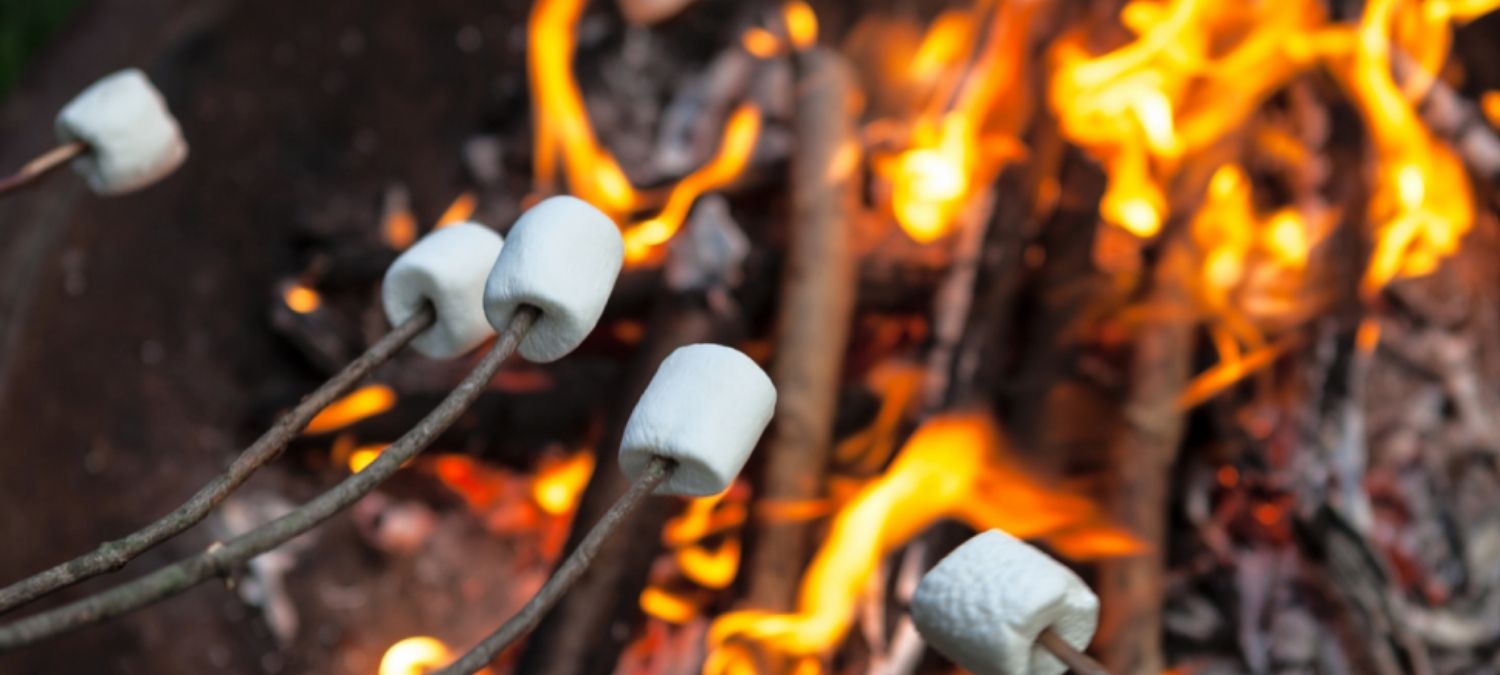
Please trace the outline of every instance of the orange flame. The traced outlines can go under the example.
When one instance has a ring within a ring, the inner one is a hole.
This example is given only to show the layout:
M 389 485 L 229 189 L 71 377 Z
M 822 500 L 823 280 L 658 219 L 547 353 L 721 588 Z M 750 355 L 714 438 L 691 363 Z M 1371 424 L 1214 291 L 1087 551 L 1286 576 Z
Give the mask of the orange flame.
M 436 638 L 425 636 L 415 636 L 398 641 L 386 650 L 379 664 L 379 675 L 423 675 L 436 671 L 449 663 L 454 656 L 446 644 Z
M 397 250 L 403 250 L 409 247 L 417 237 L 418 224 L 415 216 L 408 207 L 404 206 L 390 210 L 386 215 L 380 229 L 383 241 L 390 247 Z M 403 197 L 402 203 L 406 202 Z
M 571 514 L 576 507 L 583 490 L 587 486 L 595 467 L 595 457 L 591 451 L 581 451 L 563 460 L 543 466 L 535 477 L 532 487 L 532 497 L 539 507 L 548 515 L 559 516 Z
M 298 282 L 286 286 L 283 291 L 283 300 L 288 308 L 299 314 L 307 314 L 317 310 L 322 304 L 322 299 L 319 293 L 304 284 Z
M 992 14 L 992 28 L 970 68 L 965 67 L 979 35 L 971 26 L 972 13 L 952 11 L 939 16 L 927 32 L 912 61 L 908 74 L 913 82 L 929 89 L 927 110 L 912 123 L 907 147 L 895 156 L 875 156 L 875 170 L 891 184 L 890 206 L 897 223 L 912 240 L 924 244 L 937 241 L 951 232 L 975 185 L 987 183 L 1001 163 L 1016 156 L 1015 128 L 999 134 L 987 127 L 1002 93 L 1015 89 L 1025 64 L 1028 30 L 1035 3 L 1006 3 Z M 965 71 L 961 78 L 943 78 L 948 71 Z
M 439 217 L 433 228 L 439 229 L 469 220 L 477 208 L 478 202 L 476 195 L 470 192 L 462 192 Z
M 358 473 L 375 461 L 388 445 L 385 444 L 371 444 L 352 449 L 348 454 L 347 465 L 351 473 Z
M 649 616 L 669 623 L 678 624 L 686 623 L 697 615 L 698 608 L 691 600 L 670 592 L 657 586 L 649 586 L 644 589 L 639 597 L 639 604 L 642 610 Z
M 1074 552 L 1085 557 L 1139 551 L 1141 545 L 1104 521 L 1091 502 L 1041 485 L 1007 460 L 998 430 L 986 415 L 974 414 L 946 414 L 929 420 L 912 436 L 886 473 L 860 490 L 834 518 L 828 536 L 804 576 L 795 612 L 784 614 L 752 610 L 727 613 L 716 620 L 708 633 L 711 651 L 718 651 L 732 640 L 743 640 L 784 655 L 809 656 L 825 653 L 837 646 L 850 626 L 859 599 L 880 559 L 941 519 L 955 518 L 978 530 L 1000 528 L 1022 537 L 1066 536 L 1075 542 L 1087 541 L 1090 532 L 1109 547 L 1101 552 L 1077 545 Z
M 1454 153 L 1427 130 L 1415 108 L 1392 77 L 1392 61 L 1401 53 L 1414 54 L 1419 77 L 1431 72 L 1432 63 L 1422 63 L 1423 41 L 1440 41 L 1444 55 L 1449 37 L 1448 20 L 1462 16 L 1446 3 L 1423 4 L 1420 12 L 1404 11 L 1417 7 L 1394 0 L 1373 0 L 1365 5 L 1365 12 L 1353 35 L 1352 54 L 1338 54 L 1329 65 L 1357 102 L 1375 147 L 1377 162 L 1369 211 L 1377 241 L 1360 290 L 1368 297 L 1396 278 L 1426 275 L 1434 271 L 1442 259 L 1452 255 L 1474 222 L 1473 197 L 1461 162 Z M 1494 2 L 1476 4 L 1493 7 Z
M 396 399 L 396 394 L 389 386 L 375 384 L 362 387 L 329 405 L 312 418 L 303 430 L 303 434 L 321 434 L 348 426 L 366 418 L 386 412 L 394 406 Z
M 539 0 L 529 17 L 528 71 L 534 103 L 533 115 L 535 127 L 534 154 L 534 177 L 539 193 L 556 192 L 555 181 L 561 168 L 566 175 L 568 187 L 574 194 L 613 215 L 625 214 L 637 204 L 639 197 L 611 153 L 598 142 L 588 118 L 581 91 L 572 73 L 572 60 L 576 45 L 576 29 L 586 0 Z

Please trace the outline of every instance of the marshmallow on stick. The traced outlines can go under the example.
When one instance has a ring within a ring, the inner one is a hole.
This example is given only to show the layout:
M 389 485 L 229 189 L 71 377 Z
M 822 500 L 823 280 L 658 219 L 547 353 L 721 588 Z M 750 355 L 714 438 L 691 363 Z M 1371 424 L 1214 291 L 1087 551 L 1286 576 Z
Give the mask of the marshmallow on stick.
M 469 222 L 444 227 L 428 234 L 399 256 L 386 273 L 382 288 L 383 303 L 388 319 L 393 326 L 401 324 L 429 302 L 435 308 L 435 324 L 413 339 L 412 346 L 423 354 L 433 358 L 447 358 L 463 354 L 489 339 L 495 332 L 486 318 L 483 307 L 484 288 L 490 272 L 502 250 L 502 237 L 481 224 Z
M 1098 624 L 1098 599 L 1085 583 L 1067 567 L 1033 547 L 1001 531 L 995 529 L 975 536 L 952 552 L 921 579 L 913 599 L 910 613 L 919 631 L 928 642 L 959 665 L 977 675 L 1060 675 L 1067 668 L 1037 642 L 1042 632 L 1050 629 L 1075 649 L 1082 650 L 1092 638 Z
M 752 359 L 737 350 L 717 345 L 699 344 L 679 348 L 665 359 L 635 407 L 624 431 L 620 452 L 621 469 L 633 480 L 655 456 L 677 461 L 669 478 L 657 488 L 657 493 L 690 496 L 707 496 L 726 490 L 745 463 L 775 411 L 776 391 L 769 377 Z
M 57 136 L 64 143 L 83 142 L 88 149 L 73 160 L 75 168 L 84 177 L 92 190 L 100 195 L 118 195 L 144 188 L 171 173 L 185 160 L 188 150 L 177 121 L 168 109 L 163 97 L 140 70 L 131 68 L 109 75 L 87 88 L 65 106 L 57 116 L 55 124 Z
M 559 196 L 543 200 L 520 217 L 507 236 L 507 242 L 491 272 L 484 293 L 484 311 L 497 331 L 502 329 L 522 304 L 539 308 L 541 315 L 517 349 L 524 358 L 536 362 L 553 362 L 575 349 L 597 325 L 623 263 L 624 243 L 614 222 L 597 208 L 575 197 Z

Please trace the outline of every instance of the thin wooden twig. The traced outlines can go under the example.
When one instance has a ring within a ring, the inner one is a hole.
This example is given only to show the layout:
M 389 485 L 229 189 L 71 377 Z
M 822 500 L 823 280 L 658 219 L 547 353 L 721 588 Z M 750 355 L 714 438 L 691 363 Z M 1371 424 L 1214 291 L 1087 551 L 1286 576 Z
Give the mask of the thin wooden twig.
M 146 551 L 200 522 L 258 469 L 273 460 L 319 411 L 341 396 L 406 345 L 415 336 L 433 324 L 435 314 L 429 305 L 395 328 L 316 390 L 302 399 L 296 407 L 278 419 L 271 428 L 241 453 L 226 470 L 200 489 L 178 508 L 128 536 L 104 543 L 90 552 L 0 589 L 0 613 L 12 610 L 38 598 L 102 574 L 117 570 Z
M 491 378 L 524 337 L 538 315 L 537 309 L 523 306 L 487 354 L 435 410 L 384 451 L 369 466 L 290 513 L 231 540 L 211 545 L 205 551 L 131 582 L 69 604 L 0 627 L 0 652 L 5 652 L 118 616 L 173 596 L 207 580 L 227 574 L 256 556 L 267 552 L 322 523 L 359 500 L 395 474 L 403 464 L 423 451 L 435 438 L 453 424 L 483 392 Z
M 529 601 L 514 615 L 472 649 L 446 668 L 438 671 L 438 675 L 469 675 L 483 668 L 507 647 L 533 629 L 582 575 L 587 569 L 603 544 L 628 517 L 670 474 L 675 462 L 658 456 L 650 462 L 630 487 L 590 531 L 584 539 Z
M 80 155 L 89 149 L 84 142 L 72 142 L 54 148 L 30 161 L 14 174 L 0 179 L 0 195 L 19 189 Z
M 1110 675 L 1103 665 L 1074 647 L 1049 627 L 1041 632 L 1038 639 L 1039 644 L 1064 664 L 1073 672 L 1079 675 Z

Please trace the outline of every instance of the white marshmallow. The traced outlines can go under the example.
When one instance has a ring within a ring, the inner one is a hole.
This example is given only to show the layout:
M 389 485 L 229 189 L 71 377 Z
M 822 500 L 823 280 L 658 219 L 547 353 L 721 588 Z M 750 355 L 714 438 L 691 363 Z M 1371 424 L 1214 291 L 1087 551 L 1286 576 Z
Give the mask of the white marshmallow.
M 923 638 L 960 666 L 978 675 L 1060 675 L 1067 668 L 1036 642 L 1043 629 L 1051 628 L 1068 643 L 1081 650 L 1090 642 L 1098 624 L 1098 598 L 1073 571 L 1035 548 L 997 529 L 972 537 L 936 565 L 919 583 L 911 605 L 911 615 Z
M 596 326 L 622 266 L 624 243 L 614 222 L 597 208 L 577 198 L 560 196 L 545 199 L 522 215 L 507 236 L 508 242 L 491 272 L 484 294 L 484 310 L 495 330 L 504 330 L 520 305 L 532 305 L 542 312 L 517 349 L 524 358 L 536 362 L 553 362 L 575 349 Z
M 657 488 L 656 493 L 699 497 L 716 494 L 728 488 L 747 460 L 773 414 L 777 395 L 768 375 L 746 355 L 734 349 L 718 345 L 698 344 L 678 348 L 664 360 L 634 409 L 626 427 L 620 449 L 620 464 L 625 474 L 634 480 L 654 456 L 676 459 L 677 464 L 669 477 Z
M 483 306 L 484 289 L 489 272 L 503 248 L 503 240 L 497 233 L 480 224 L 469 222 L 441 228 L 425 236 L 398 257 L 386 272 L 382 288 L 383 305 L 392 326 L 402 323 L 427 303 L 431 302 L 436 312 L 435 324 L 417 336 L 411 344 L 421 353 L 432 358 L 448 358 L 467 352 L 495 334 L 485 316 Z
M 177 121 L 168 109 L 163 97 L 140 70 L 131 68 L 112 74 L 91 85 L 66 105 L 57 116 L 55 123 L 57 136 L 64 144 L 82 140 L 89 148 L 73 162 L 76 171 L 84 176 L 91 189 L 100 195 L 116 195 L 138 190 L 165 177 L 173 171 L 185 160 L 188 150 Z

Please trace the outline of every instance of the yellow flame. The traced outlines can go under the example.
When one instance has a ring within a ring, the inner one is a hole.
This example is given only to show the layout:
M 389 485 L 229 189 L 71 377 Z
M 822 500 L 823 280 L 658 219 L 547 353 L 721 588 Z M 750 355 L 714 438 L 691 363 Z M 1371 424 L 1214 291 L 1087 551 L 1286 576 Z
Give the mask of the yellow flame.
M 348 455 L 347 465 L 351 473 L 358 473 L 375 461 L 387 446 L 383 444 L 373 444 L 357 447 L 350 451 Z
M 1480 98 L 1480 107 L 1486 119 L 1492 128 L 1500 128 L 1500 91 L 1487 91 L 1482 94 Z
M 1423 123 L 1414 106 L 1394 80 L 1392 72 L 1393 52 L 1401 50 L 1408 54 L 1420 52 L 1424 40 L 1448 41 L 1452 5 L 1434 5 L 1437 21 L 1410 13 L 1410 5 L 1397 0 L 1370 0 L 1351 40 L 1345 44 L 1353 51 L 1330 59 L 1330 67 L 1357 103 L 1376 150 L 1376 166 L 1369 215 L 1374 225 L 1376 243 L 1360 290 L 1369 297 L 1394 279 L 1430 274 L 1442 260 L 1455 253 L 1474 221 L 1473 198 L 1463 166 L 1452 150 L 1435 138 Z M 1418 64 L 1420 70 L 1432 64 Z
M 322 300 L 318 292 L 299 282 L 287 286 L 283 292 L 283 299 L 287 307 L 296 313 L 305 314 L 313 312 L 321 306 Z
M 1077 542 L 1090 530 L 1112 534 L 1097 540 L 1111 544 L 1107 554 L 1118 554 L 1123 548 L 1139 553 L 1140 546 L 1118 546 L 1128 535 L 1107 524 L 1088 500 L 1044 487 L 1007 460 L 997 427 L 982 414 L 952 413 L 933 418 L 916 430 L 884 476 L 866 485 L 838 513 L 824 542 L 804 575 L 795 611 L 784 614 L 752 610 L 727 613 L 715 620 L 708 634 L 712 653 L 733 641 L 745 641 L 783 655 L 808 656 L 826 653 L 839 644 L 850 625 L 859 599 L 880 559 L 941 519 L 954 518 L 978 530 L 1000 528 L 1022 537 L 1042 537 L 1065 530 Z M 1077 552 L 1087 557 L 1101 553 L 1085 549 Z
M 912 124 L 907 146 L 893 156 L 876 156 L 875 169 L 891 184 L 890 205 L 895 220 L 912 240 L 926 245 L 950 233 L 976 185 L 988 183 L 1001 164 L 1017 155 L 1013 128 L 998 133 L 989 128 L 990 119 L 1003 96 L 1017 86 L 1025 65 L 1028 31 L 1034 3 L 1006 3 L 993 12 L 989 35 L 970 67 L 964 67 L 979 37 L 970 12 L 949 11 L 939 16 L 929 28 L 913 58 L 909 71 L 912 82 L 930 89 L 926 109 Z M 960 69 L 966 74 L 958 78 L 943 78 L 947 72 Z
M 1133 0 L 1122 11 L 1122 20 L 1138 37 L 1117 49 L 1095 56 L 1086 48 L 1082 30 L 1066 36 L 1053 48 L 1049 101 L 1065 137 L 1089 150 L 1105 167 L 1109 182 L 1101 206 L 1101 218 L 1143 239 L 1155 236 L 1168 214 L 1164 195 L 1182 156 L 1203 150 L 1242 125 L 1268 96 L 1315 62 L 1323 18 L 1319 4 L 1310 0 L 1262 0 L 1251 3 L 1221 3 L 1208 0 Z
M 741 558 L 741 544 L 737 538 L 728 538 L 716 548 L 710 549 L 700 545 L 691 545 L 678 550 L 675 556 L 677 563 L 685 577 L 706 588 L 719 589 L 727 588 L 734 580 L 738 572 Z
M 387 649 L 380 662 L 378 675 L 424 675 L 435 671 L 448 664 L 453 657 L 452 653 L 444 643 L 432 637 L 416 636 L 401 640 Z
M 809 48 L 816 43 L 818 35 L 818 21 L 814 12 L 808 4 L 802 0 L 792 0 L 783 5 L 783 14 L 789 38 L 794 48 L 801 50 Z
M 672 624 L 682 624 L 687 622 L 697 615 L 697 606 L 688 599 L 654 585 L 644 588 L 639 597 L 639 607 L 649 616 Z
M 727 120 L 720 146 L 714 157 L 673 186 L 664 206 L 656 216 L 628 227 L 623 233 L 627 262 L 638 263 L 648 259 L 656 248 L 672 238 L 685 220 L 693 204 L 701 194 L 722 188 L 743 172 L 752 155 L 761 125 L 761 113 L 754 105 L 745 104 L 737 108 Z
M 389 386 L 375 384 L 362 387 L 329 405 L 312 418 L 302 432 L 306 434 L 318 434 L 336 430 L 355 423 L 366 418 L 386 412 L 394 406 L 396 399 L 396 394 Z
M 543 467 L 535 477 L 532 487 L 532 497 L 539 507 L 550 515 L 559 516 L 571 514 L 574 510 L 583 491 L 592 476 L 595 466 L 595 457 L 591 451 L 581 451 L 559 462 Z
M 579 197 L 614 215 L 629 212 L 638 201 L 638 196 L 611 153 L 598 142 L 588 118 L 581 91 L 572 73 L 572 60 L 576 45 L 577 24 L 586 0 L 539 0 L 529 17 L 528 71 L 534 104 L 533 115 L 535 127 L 534 154 L 534 176 L 540 193 L 556 192 L 555 182 L 560 169 L 565 173 L 569 189 Z

